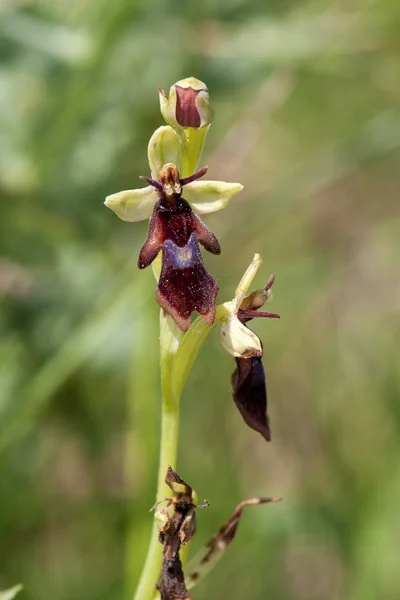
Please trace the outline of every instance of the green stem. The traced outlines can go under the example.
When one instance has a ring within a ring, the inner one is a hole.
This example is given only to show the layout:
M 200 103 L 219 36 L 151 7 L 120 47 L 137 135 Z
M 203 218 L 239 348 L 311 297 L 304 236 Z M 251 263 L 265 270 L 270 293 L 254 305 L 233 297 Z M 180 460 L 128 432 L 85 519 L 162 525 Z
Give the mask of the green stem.
M 165 403 L 163 403 L 162 418 L 162 426 L 158 482 L 157 501 L 161 500 L 166 497 L 165 484 L 165 476 L 168 465 L 170 464 L 174 465 L 176 461 L 179 424 L 179 406 L 173 411 L 166 410 Z M 162 547 L 158 539 L 158 532 L 154 524 L 147 555 L 139 583 L 133 600 L 150 600 L 154 596 L 156 589 L 155 587 L 161 573 L 162 551 Z
M 166 471 L 169 465 L 175 468 L 177 457 L 179 434 L 179 422 L 180 396 L 175 395 L 171 380 L 171 363 L 179 343 L 179 335 L 169 317 L 164 317 L 161 313 L 160 320 L 160 365 L 162 400 L 161 431 L 157 493 L 156 498 L 157 502 L 170 495 L 170 491 L 165 482 Z M 162 547 L 158 540 L 158 532 L 154 524 L 147 555 L 138 586 L 133 600 L 149 600 L 154 597 L 156 590 L 156 584 L 160 576 L 162 559 Z

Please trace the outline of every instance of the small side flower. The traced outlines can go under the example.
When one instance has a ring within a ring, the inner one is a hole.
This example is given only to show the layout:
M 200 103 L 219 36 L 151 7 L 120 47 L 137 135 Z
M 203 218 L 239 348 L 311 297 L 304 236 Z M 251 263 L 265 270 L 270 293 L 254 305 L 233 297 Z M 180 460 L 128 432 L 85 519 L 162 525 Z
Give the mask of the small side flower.
M 267 413 L 267 401 L 266 380 L 262 360 L 263 351 L 261 342 L 256 334 L 247 327 L 246 323 L 254 318 L 279 318 L 279 314 L 258 311 L 271 296 L 271 288 L 275 279 L 272 275 L 263 288 L 246 295 L 253 279 L 261 263 L 260 255 L 256 255 L 242 279 L 237 289 L 233 300 L 224 304 L 226 311 L 226 316 L 220 327 L 220 340 L 225 349 L 235 357 L 236 369 L 232 376 L 232 391 L 233 399 L 243 419 L 249 427 L 260 433 L 267 441 L 271 441 L 271 432 L 269 420 Z

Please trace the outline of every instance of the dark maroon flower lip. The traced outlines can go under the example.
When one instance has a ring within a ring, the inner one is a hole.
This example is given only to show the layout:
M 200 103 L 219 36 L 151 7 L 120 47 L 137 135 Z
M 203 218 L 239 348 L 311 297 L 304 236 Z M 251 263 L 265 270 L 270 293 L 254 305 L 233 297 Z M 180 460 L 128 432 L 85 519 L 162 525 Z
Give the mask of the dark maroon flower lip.
M 203 318 L 211 326 L 215 318 L 218 285 L 205 267 L 199 247 L 200 243 L 207 251 L 218 255 L 221 251 L 218 240 L 191 208 L 189 204 L 181 195 L 183 186 L 205 174 L 206 168 L 186 178 L 179 178 L 179 173 L 174 165 L 166 165 L 161 172 L 160 181 L 143 178 L 157 189 L 159 200 L 154 207 L 146 240 L 139 253 L 138 268 L 145 268 L 151 264 L 161 250 L 162 254 L 162 267 L 156 295 L 157 301 L 167 314 L 171 316 L 181 330 L 185 331 L 190 327 L 191 315 L 196 310 Z
M 271 441 L 271 431 L 269 418 L 267 412 L 267 399 L 266 378 L 261 356 L 241 357 L 236 358 L 236 369 L 232 376 L 232 393 L 234 401 L 243 419 L 249 427 L 261 434 L 266 441 Z M 244 299 L 237 313 L 238 319 L 244 324 L 255 318 L 281 318 L 277 313 L 264 312 L 259 310 L 267 300 L 270 289 L 276 278 L 272 275 L 263 288 L 255 291 Z
M 267 398 L 265 374 L 262 362 L 260 357 L 252 357 L 250 358 L 236 358 L 236 369 L 232 376 L 233 399 L 243 419 L 249 427 L 258 432 L 268 441 L 271 441 L 271 432 L 269 420 L 267 413 Z
M 182 247 L 177 246 L 172 240 L 166 240 L 163 245 L 163 255 L 162 268 L 157 291 L 157 300 L 160 305 L 174 320 L 180 329 L 186 331 L 190 326 L 192 312 L 197 311 L 204 319 L 208 325 L 212 325 L 215 318 L 216 308 L 216 299 L 218 291 L 218 286 L 215 281 L 205 268 L 198 244 L 196 234 L 192 233 L 187 244 Z

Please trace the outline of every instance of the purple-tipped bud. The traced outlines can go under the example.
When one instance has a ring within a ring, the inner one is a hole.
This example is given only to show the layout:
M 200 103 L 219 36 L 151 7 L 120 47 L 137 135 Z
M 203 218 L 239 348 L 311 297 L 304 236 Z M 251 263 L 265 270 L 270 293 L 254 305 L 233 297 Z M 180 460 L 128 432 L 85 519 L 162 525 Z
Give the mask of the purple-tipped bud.
M 160 89 L 160 105 L 161 111 L 167 123 L 173 126 L 177 125 L 183 128 L 199 128 L 208 126 L 212 119 L 212 110 L 210 106 L 208 88 L 204 83 L 194 77 L 190 77 L 179 81 L 172 85 L 168 97 L 164 91 Z

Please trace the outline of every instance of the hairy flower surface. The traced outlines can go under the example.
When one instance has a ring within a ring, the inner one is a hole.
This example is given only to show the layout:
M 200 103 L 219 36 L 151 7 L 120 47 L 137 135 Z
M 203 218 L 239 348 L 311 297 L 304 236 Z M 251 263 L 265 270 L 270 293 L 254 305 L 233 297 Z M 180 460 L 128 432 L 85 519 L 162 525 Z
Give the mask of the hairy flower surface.
M 154 207 L 147 238 L 139 254 L 138 265 L 140 269 L 148 267 L 162 249 L 162 265 L 156 297 L 159 304 L 174 320 L 183 331 L 189 328 L 192 311 L 198 311 L 210 326 L 215 318 L 218 287 L 215 281 L 205 268 L 199 247 L 199 243 L 213 254 L 220 254 L 221 248 L 215 236 L 192 210 L 188 202 L 181 197 L 182 187 L 186 185 L 187 179 L 181 179 L 175 165 L 169 164 L 162 169 L 160 181 L 145 179 L 158 190 L 159 200 Z M 192 180 L 203 175 L 207 169 L 203 169 L 187 178 Z
M 210 326 L 214 322 L 218 287 L 215 281 L 205 268 L 199 247 L 201 243 L 205 249 L 214 254 L 219 254 L 221 250 L 216 238 L 197 215 L 221 210 L 243 186 L 239 184 L 214 181 L 198 181 L 207 171 L 207 167 L 187 177 L 180 178 L 179 167 L 181 156 L 181 146 L 179 138 L 175 131 L 169 126 L 159 127 L 150 140 L 148 150 L 151 178 L 141 177 L 150 185 L 145 188 L 120 192 L 107 197 L 105 203 L 110 208 L 122 219 L 128 221 L 138 221 L 151 217 L 147 238 L 140 252 L 138 266 L 141 270 L 150 265 L 162 250 L 162 264 L 157 291 L 157 300 L 160 305 L 174 320 L 182 331 L 189 329 L 191 313 L 197 311 Z M 181 195 L 184 186 L 186 200 Z

